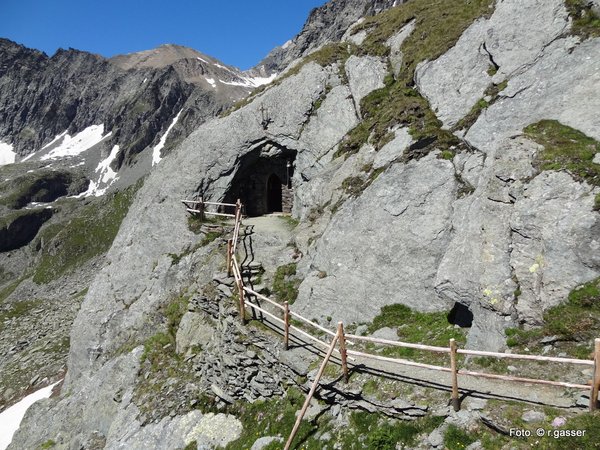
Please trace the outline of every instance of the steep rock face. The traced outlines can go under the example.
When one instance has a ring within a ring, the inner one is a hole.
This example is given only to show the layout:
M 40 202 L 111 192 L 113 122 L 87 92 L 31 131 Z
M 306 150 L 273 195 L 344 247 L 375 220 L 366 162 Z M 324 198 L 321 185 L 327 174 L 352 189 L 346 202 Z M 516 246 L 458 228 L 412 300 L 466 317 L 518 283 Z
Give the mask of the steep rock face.
M 523 71 L 545 52 L 545 48 L 568 30 L 569 19 L 562 0 L 527 2 L 511 0 L 497 3 L 494 13 L 489 19 L 480 19 L 468 28 L 453 48 L 437 60 L 421 64 L 416 73 L 416 81 L 420 91 L 428 99 L 439 118 L 448 127 L 454 126 L 460 118 L 464 117 L 475 103 L 484 96 L 485 89 L 493 82 L 498 83 Z M 510 96 L 508 92 L 502 95 Z
M 394 165 L 384 173 L 355 200 L 348 200 L 331 221 L 314 250 L 314 256 L 306 261 L 312 269 L 301 286 L 297 306 L 300 312 L 312 317 L 316 314 L 322 317 L 331 316 L 346 323 L 368 321 L 377 315 L 382 306 L 393 303 L 402 303 L 420 310 L 438 310 L 444 307 L 433 291 L 433 283 L 439 262 L 447 245 L 450 227 L 451 204 L 457 188 L 452 164 L 433 155 L 414 162 L 405 165 Z M 319 270 L 327 273 L 325 277 L 318 277 Z M 406 186 L 411 186 L 410 192 L 402 193 Z
M 255 70 L 261 70 L 267 73 L 280 72 L 293 61 L 304 56 L 320 47 L 321 45 L 340 40 L 348 28 L 361 18 L 367 15 L 372 15 L 402 3 L 402 0 L 378 0 L 374 1 L 356 0 L 333 0 L 318 8 L 312 10 L 301 32 L 295 37 L 282 46 L 271 51 L 264 60 L 256 66 Z
M 593 112 L 597 110 L 597 100 L 588 92 L 596 92 L 600 87 L 600 74 L 597 61 L 600 56 L 600 38 L 591 39 L 578 43 L 578 38 L 567 37 L 555 41 L 545 48 L 542 55 L 534 61 L 526 71 L 511 78 L 506 89 L 501 92 L 498 100 L 482 112 L 478 120 L 469 130 L 466 137 L 469 142 L 485 151 L 504 139 L 519 133 L 525 126 L 543 119 L 554 119 L 579 130 L 596 139 L 600 139 L 600 118 Z

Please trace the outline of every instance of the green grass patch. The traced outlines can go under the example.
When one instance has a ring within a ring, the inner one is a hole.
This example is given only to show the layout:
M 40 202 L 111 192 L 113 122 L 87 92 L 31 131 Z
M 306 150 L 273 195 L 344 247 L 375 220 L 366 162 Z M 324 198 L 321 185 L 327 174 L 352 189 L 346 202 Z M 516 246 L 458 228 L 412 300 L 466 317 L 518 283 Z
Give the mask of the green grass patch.
M 566 0 L 565 5 L 572 19 L 573 19 L 571 32 L 576 35 L 586 39 L 600 36 L 600 18 L 596 12 L 592 8 L 592 3 L 588 0 Z
M 365 187 L 365 181 L 362 177 L 358 176 L 352 176 L 343 180 L 342 184 L 342 188 L 346 194 L 351 195 L 349 196 L 355 197 L 359 196 L 363 191 Z
M 142 357 L 142 361 L 149 360 L 153 369 L 158 370 L 165 359 L 171 357 L 177 357 L 175 351 L 176 335 L 181 319 L 187 310 L 187 306 L 189 302 L 189 297 L 183 295 L 174 298 L 165 306 L 161 309 L 165 318 L 167 327 L 165 332 L 158 332 L 147 340 L 144 344 L 144 352 Z
M 338 433 L 338 441 L 343 449 L 361 449 L 394 450 L 398 448 L 406 448 L 417 444 L 417 439 L 419 435 L 431 432 L 443 422 L 444 417 L 426 417 L 411 421 L 389 420 L 377 414 L 365 412 L 353 412 L 350 417 L 350 425 Z
M 33 281 L 38 284 L 45 284 L 58 278 L 80 266 L 91 259 L 108 251 L 133 200 L 135 193 L 141 184 L 139 183 L 123 191 L 107 195 L 103 198 L 83 206 L 73 218 L 65 222 L 52 224 L 41 230 L 38 237 L 41 241 L 42 247 L 39 261 L 34 272 Z
M 0 197 L 0 204 L 4 205 L 10 208 L 15 209 L 21 208 L 32 202 L 45 202 L 52 201 L 59 197 L 66 195 L 79 193 L 83 190 L 86 183 L 86 179 L 82 174 L 65 171 L 59 171 L 45 169 L 23 174 L 7 181 L 0 183 L 0 192 L 4 193 Z
M 448 427 L 444 436 L 444 444 L 446 449 L 451 450 L 462 450 L 464 449 L 474 442 L 475 442 L 476 438 L 472 436 L 465 431 L 452 424 L 451 423 Z
M 508 364 L 506 360 L 498 358 L 488 357 L 480 357 L 471 359 L 471 363 L 478 367 L 484 368 L 488 373 L 495 373 L 504 375 L 508 373 Z
M 390 129 L 396 126 L 408 126 L 411 134 L 415 140 L 427 143 L 416 156 L 426 153 L 433 143 L 441 150 L 460 145 L 460 141 L 449 131 L 441 129 L 441 124 L 425 99 L 413 87 L 414 72 L 420 62 L 436 59 L 450 49 L 469 25 L 478 18 L 492 12 L 494 2 L 490 0 L 475 0 L 468 2 L 460 0 L 434 0 L 430 1 L 410 1 L 375 16 L 368 18 L 354 29 L 354 33 L 365 29 L 370 33 L 358 50 L 360 54 L 387 56 L 390 49 L 384 45 L 385 41 L 410 21 L 415 19 L 415 29 L 404 42 L 401 49 L 404 56 L 402 66 L 396 79 L 386 77 L 385 87 L 371 93 L 361 100 L 362 122 L 349 133 L 339 147 L 337 155 L 355 153 L 369 139 L 378 150 L 391 139 Z
M 301 279 L 296 276 L 296 271 L 297 267 L 296 263 L 292 263 L 277 267 L 273 282 L 272 292 L 279 301 L 283 302 L 287 301 L 289 304 L 293 304 L 298 296 L 298 289 L 301 282 Z
M 595 186 L 600 186 L 600 165 L 592 163 L 592 161 L 596 153 L 600 152 L 600 142 L 597 141 L 581 132 L 554 120 L 544 120 L 528 126 L 524 129 L 525 135 L 545 148 L 539 152 L 534 163 L 539 170 L 567 170 L 578 181 L 584 180 Z
M 588 359 L 591 347 L 577 344 L 581 342 L 586 342 L 595 338 L 600 334 L 600 277 L 574 289 L 570 294 L 566 302 L 560 305 L 548 309 L 543 316 L 543 326 L 531 329 L 513 328 L 505 329 L 508 347 L 527 347 L 531 349 L 541 347 L 540 340 L 547 336 L 557 336 L 557 341 L 565 341 L 573 345 L 561 346 L 561 350 L 575 357 Z
M 447 318 L 448 312 L 419 312 L 401 304 L 382 306 L 380 314 L 373 319 L 372 323 L 368 325 L 368 332 L 372 333 L 383 327 L 397 328 L 398 337 L 400 341 L 415 343 L 421 343 L 429 345 L 447 347 L 450 339 L 455 339 L 459 347 L 466 342 L 466 329 L 457 328 L 450 324 Z M 448 356 L 419 351 L 415 349 L 394 347 L 384 347 L 382 354 L 396 357 L 409 358 L 424 362 L 447 364 Z M 373 344 L 368 349 L 373 350 Z
M 292 229 L 296 227 L 300 224 L 300 221 L 290 215 L 285 215 L 281 216 L 278 216 L 279 218 L 289 225 L 290 228 Z
M 239 439 L 227 445 L 226 449 L 232 450 L 236 449 L 249 449 L 258 438 L 265 436 L 282 436 L 286 440 L 295 422 L 295 413 L 302 407 L 305 397 L 303 393 L 297 389 L 292 388 L 287 391 L 285 396 L 276 400 L 237 403 L 228 407 L 227 412 L 235 415 L 243 423 L 243 430 Z M 301 424 L 300 428 L 292 446 L 295 449 L 322 449 L 322 444 L 314 436 L 317 431 L 322 431 L 328 426 L 322 421 L 320 425 L 304 420 Z M 278 443 L 274 448 L 282 448 L 282 444 Z
M 40 449 L 45 450 L 49 449 L 55 446 L 56 444 L 56 442 L 54 440 L 50 439 L 41 444 Z

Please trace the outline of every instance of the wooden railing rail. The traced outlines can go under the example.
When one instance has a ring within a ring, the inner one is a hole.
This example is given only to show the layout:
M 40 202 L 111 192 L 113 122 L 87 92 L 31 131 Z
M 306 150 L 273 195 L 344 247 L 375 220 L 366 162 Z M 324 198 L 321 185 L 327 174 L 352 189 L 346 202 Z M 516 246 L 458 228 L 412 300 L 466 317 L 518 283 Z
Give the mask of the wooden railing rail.
M 328 362 L 334 350 L 339 337 L 336 333 L 329 346 L 326 354 L 321 365 L 309 392 L 301 409 L 290 435 L 285 445 L 284 450 L 289 450 L 294 438 L 298 431 L 299 427 L 314 394 Z

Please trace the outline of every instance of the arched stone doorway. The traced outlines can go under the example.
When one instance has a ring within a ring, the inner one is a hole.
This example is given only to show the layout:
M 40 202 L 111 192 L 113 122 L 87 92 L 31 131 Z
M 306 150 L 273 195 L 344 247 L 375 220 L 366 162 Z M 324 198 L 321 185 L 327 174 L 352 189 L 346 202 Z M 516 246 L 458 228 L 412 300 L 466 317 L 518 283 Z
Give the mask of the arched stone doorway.
M 277 175 L 273 173 L 269 177 L 267 183 L 267 191 L 266 195 L 267 201 L 267 213 L 278 212 L 282 212 L 282 183 L 280 179 Z
M 288 149 L 273 142 L 268 142 L 241 157 L 239 166 L 224 197 L 225 203 L 233 203 L 239 198 L 245 206 L 245 214 L 251 217 L 280 212 L 291 213 L 294 199 L 293 186 L 294 163 L 296 155 L 294 150 Z

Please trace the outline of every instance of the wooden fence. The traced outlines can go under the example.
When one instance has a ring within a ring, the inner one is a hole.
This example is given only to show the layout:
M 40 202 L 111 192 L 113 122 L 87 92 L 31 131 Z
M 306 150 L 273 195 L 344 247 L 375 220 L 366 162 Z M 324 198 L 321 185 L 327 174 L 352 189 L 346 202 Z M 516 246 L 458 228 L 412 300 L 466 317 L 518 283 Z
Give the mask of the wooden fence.
M 283 326 L 284 349 L 288 350 L 290 330 L 324 348 L 327 352 L 286 445 L 285 450 L 289 449 L 310 401 L 317 387 L 324 369 L 332 354 L 335 353 L 340 357 L 343 380 L 348 382 L 348 359 L 353 360 L 352 356 L 390 363 L 450 373 L 451 379 L 451 404 L 456 412 L 460 409 L 458 376 L 469 376 L 513 382 L 537 384 L 585 390 L 589 390 L 590 394 L 589 410 L 592 411 L 598 409 L 598 396 L 600 385 L 600 339 L 595 339 L 595 346 L 592 359 L 581 359 L 458 349 L 455 339 L 450 339 L 448 347 L 435 346 L 382 339 L 345 333 L 343 323 L 339 322 L 336 331 L 332 331 L 292 311 L 287 301 L 281 304 L 245 286 L 236 253 L 242 219 L 242 205 L 239 199 L 235 204 L 202 201 L 204 200 L 182 200 L 189 212 L 202 215 L 215 215 L 234 219 L 233 237 L 227 241 L 227 272 L 234 277 L 239 301 L 239 313 L 242 324 L 246 324 L 246 306 L 259 312 Z M 587 366 L 592 368 L 592 379 L 586 384 L 518 377 L 458 369 L 457 354 L 497 358 L 502 359 L 525 360 Z M 437 353 L 447 353 L 449 357 L 450 367 L 439 366 L 348 349 L 348 345 L 353 346 L 357 342 L 365 342 Z M 295 319 L 332 338 L 329 343 L 292 324 L 290 319 Z M 281 312 L 281 317 L 251 301 L 251 298 L 264 301 Z M 235 208 L 235 212 L 231 214 L 208 210 L 210 207 L 227 208 Z

